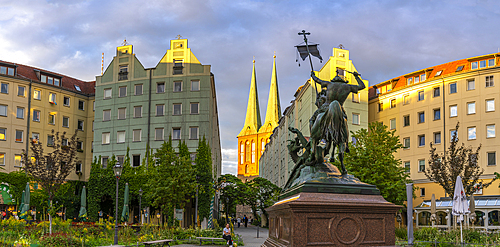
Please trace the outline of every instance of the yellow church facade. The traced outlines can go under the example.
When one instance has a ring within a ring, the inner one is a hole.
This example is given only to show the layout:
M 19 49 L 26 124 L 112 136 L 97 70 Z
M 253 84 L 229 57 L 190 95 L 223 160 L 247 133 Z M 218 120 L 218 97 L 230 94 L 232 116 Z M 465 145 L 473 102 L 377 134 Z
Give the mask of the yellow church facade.
M 276 56 L 274 56 L 270 88 L 268 102 L 264 124 L 261 124 L 260 110 L 258 97 L 255 66 L 255 61 L 253 61 L 253 66 L 250 89 L 244 127 L 238 135 L 238 178 L 245 182 L 253 179 L 259 176 L 259 160 L 265 149 L 266 145 L 269 141 L 269 138 L 273 132 L 274 128 L 278 126 L 278 122 L 281 116 L 281 110 L 279 98 L 279 94 L 277 81 L 276 62 Z

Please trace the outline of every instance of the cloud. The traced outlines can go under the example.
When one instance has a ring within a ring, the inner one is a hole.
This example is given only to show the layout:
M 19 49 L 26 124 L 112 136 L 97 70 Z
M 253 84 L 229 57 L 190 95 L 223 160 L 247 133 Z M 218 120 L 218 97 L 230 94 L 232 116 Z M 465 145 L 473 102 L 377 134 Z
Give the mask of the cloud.
M 237 175 L 237 164 L 238 164 L 237 160 L 238 156 L 237 153 L 237 149 L 223 149 L 221 150 L 222 154 L 222 174 L 230 174 Z

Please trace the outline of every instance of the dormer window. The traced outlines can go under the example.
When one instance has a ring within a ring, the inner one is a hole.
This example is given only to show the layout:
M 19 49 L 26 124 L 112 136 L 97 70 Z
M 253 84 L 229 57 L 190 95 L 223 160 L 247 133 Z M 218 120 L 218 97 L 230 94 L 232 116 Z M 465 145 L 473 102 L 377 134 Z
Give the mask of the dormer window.
M 74 85 L 75 89 L 80 92 L 81 92 L 81 88 L 77 85 Z
M 119 76 L 118 80 L 128 80 L 128 65 L 120 65 L 119 72 Z
M 8 75 L 13 76 L 15 75 L 15 68 L 4 66 L 0 66 L 0 74 Z
M 60 86 L 60 78 L 52 77 L 54 76 L 44 75 L 42 74 L 40 77 L 40 81 L 44 83 L 50 84 L 51 85 Z
M 482 68 L 491 67 L 495 66 L 495 60 L 496 59 L 492 58 L 490 59 L 489 59 L 478 61 L 471 62 L 471 69 L 475 69 Z

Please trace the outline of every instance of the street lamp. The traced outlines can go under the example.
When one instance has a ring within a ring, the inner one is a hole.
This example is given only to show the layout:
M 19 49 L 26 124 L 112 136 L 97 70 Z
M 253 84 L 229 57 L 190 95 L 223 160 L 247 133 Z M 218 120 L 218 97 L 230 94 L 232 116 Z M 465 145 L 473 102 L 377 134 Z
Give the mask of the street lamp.
M 113 172 L 116 177 L 116 192 L 115 211 L 115 229 L 114 244 L 117 245 L 118 243 L 118 193 L 119 183 L 119 179 L 122 173 L 123 169 L 123 168 L 120 164 L 118 160 L 113 168 Z
M 140 188 L 139 193 L 139 208 L 141 220 L 141 225 L 143 224 L 142 209 L 141 204 L 142 200 L 141 202 L 143 192 L 142 188 Z

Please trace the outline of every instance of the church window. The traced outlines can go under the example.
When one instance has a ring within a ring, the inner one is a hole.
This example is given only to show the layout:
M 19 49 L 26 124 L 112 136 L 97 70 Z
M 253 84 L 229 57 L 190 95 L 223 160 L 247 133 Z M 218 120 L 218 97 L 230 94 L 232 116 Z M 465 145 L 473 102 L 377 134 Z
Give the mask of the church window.
M 250 162 L 255 163 L 256 148 L 255 141 L 252 141 L 252 161 Z
M 247 164 L 245 167 L 245 173 L 248 174 L 249 173 L 248 169 L 249 171 L 248 166 Z
M 266 143 L 265 143 L 264 139 L 261 139 L 261 156 L 263 152 L 264 152 Z
M 250 161 L 250 143 L 251 142 L 247 141 L 245 147 L 245 161 L 248 162 Z
M 240 145 L 240 164 L 243 164 L 244 162 L 245 153 L 244 152 L 244 145 L 243 141 Z

